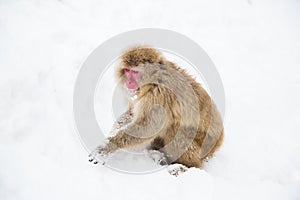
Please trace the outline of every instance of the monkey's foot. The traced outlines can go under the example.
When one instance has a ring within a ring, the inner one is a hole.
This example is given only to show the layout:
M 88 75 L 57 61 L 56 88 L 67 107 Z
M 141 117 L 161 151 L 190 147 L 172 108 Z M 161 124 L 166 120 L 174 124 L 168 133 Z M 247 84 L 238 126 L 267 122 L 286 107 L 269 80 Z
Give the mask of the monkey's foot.
M 163 166 L 166 165 L 168 165 L 168 163 L 167 159 L 162 152 L 160 152 L 156 150 L 149 150 L 147 151 L 150 158 L 156 163 Z
M 179 164 L 171 164 L 173 165 L 169 165 L 168 168 L 168 172 L 172 175 L 177 177 L 178 176 L 183 173 L 187 171 L 188 169 L 185 165 Z

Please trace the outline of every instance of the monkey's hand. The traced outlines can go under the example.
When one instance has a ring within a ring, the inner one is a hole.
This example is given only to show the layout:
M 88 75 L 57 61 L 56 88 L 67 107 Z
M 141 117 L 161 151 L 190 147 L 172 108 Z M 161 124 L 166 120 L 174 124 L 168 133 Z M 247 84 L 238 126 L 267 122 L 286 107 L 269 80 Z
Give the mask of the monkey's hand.
M 110 148 L 107 147 L 109 146 L 98 146 L 93 152 L 89 154 L 89 162 L 93 162 L 95 164 L 99 164 L 97 163 L 101 162 L 103 166 L 104 165 L 106 160 L 108 157 L 110 153 Z M 98 155 L 101 159 L 97 159 Z
M 113 153 L 119 149 L 121 148 L 118 145 L 118 143 L 112 141 L 115 141 L 112 138 L 114 137 L 109 137 L 108 140 L 109 142 L 104 146 L 99 146 L 96 148 L 97 154 L 104 158 L 106 158 Z
M 159 165 L 163 166 L 168 165 L 168 161 L 164 154 L 163 153 L 156 150 L 147 150 L 147 152 L 149 156 L 153 161 Z

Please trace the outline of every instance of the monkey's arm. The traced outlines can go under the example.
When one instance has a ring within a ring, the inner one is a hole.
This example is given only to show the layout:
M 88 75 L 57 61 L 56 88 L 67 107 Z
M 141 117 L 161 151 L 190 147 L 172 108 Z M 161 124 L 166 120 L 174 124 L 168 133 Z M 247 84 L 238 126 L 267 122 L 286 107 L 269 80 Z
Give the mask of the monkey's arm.
M 108 143 L 103 147 L 98 147 L 98 152 L 105 155 L 114 152 L 119 149 L 129 149 L 143 144 L 152 140 L 163 129 L 165 122 L 165 116 L 164 109 L 160 106 L 156 105 L 149 109 L 145 109 L 139 114 L 140 118 L 135 119 L 130 123 L 123 129 L 119 130 L 115 136 L 108 138 Z M 149 112 L 146 110 L 150 110 Z
M 123 131 L 125 130 L 120 130 L 115 136 L 111 137 L 108 138 L 108 142 L 104 147 L 100 147 L 98 148 L 98 152 L 103 155 L 106 155 L 114 152 L 119 149 L 129 149 L 139 145 L 139 144 L 143 144 L 148 141 L 152 139 L 150 138 L 139 138 L 128 134 Z
M 124 127 L 130 123 L 132 122 L 133 115 L 130 109 L 128 110 L 120 116 L 114 124 L 111 131 L 114 134 L 115 133 L 123 127 Z

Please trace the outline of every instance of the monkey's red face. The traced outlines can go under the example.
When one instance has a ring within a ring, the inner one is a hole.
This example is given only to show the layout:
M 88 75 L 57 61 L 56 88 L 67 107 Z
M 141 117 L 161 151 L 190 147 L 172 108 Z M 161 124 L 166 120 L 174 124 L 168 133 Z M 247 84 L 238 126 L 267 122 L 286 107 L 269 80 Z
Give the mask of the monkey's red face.
M 134 91 L 138 90 L 138 84 L 137 80 L 140 75 L 140 72 L 133 69 L 131 68 L 125 67 L 123 68 L 126 79 L 125 83 L 127 88 L 128 89 L 132 91 Z

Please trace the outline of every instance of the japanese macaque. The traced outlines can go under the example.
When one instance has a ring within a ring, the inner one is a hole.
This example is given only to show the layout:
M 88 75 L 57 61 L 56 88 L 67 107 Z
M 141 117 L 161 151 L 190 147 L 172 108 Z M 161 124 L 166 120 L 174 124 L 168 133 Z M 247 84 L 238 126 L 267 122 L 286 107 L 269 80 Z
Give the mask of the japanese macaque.
M 208 94 L 195 79 L 173 63 L 165 59 L 162 53 L 155 49 L 147 46 L 135 46 L 125 51 L 120 58 L 119 63 L 115 71 L 116 78 L 120 87 L 122 87 L 129 97 L 128 102 L 128 109 L 116 122 L 114 126 L 115 132 L 115 136 L 109 137 L 106 145 L 97 147 L 97 153 L 106 156 L 120 149 L 131 149 L 137 147 L 145 146 L 150 150 L 155 150 L 162 153 L 163 159 L 159 160 L 160 164 L 171 164 L 176 163 L 181 164 L 187 167 L 202 167 L 203 161 L 212 156 L 222 143 L 223 137 L 223 124 L 219 113 L 215 105 Z

